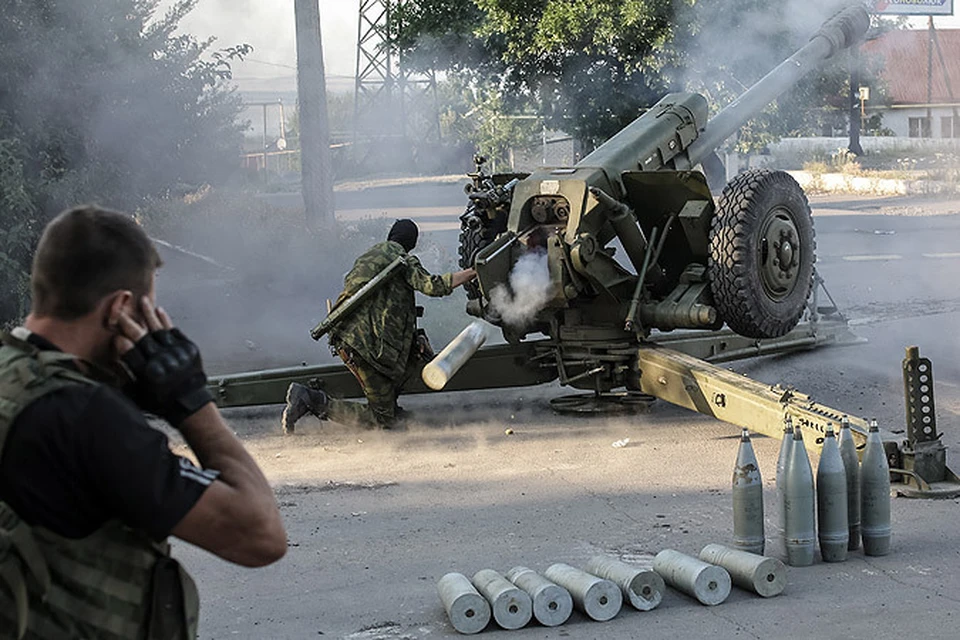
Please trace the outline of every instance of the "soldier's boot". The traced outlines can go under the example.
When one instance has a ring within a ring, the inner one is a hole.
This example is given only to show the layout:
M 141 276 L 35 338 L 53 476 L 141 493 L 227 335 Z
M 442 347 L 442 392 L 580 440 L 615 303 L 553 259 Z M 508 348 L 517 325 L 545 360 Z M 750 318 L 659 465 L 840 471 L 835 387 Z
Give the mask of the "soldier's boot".
M 322 420 L 326 419 L 329 402 L 327 395 L 321 390 L 312 389 L 298 383 L 291 383 L 288 388 L 286 396 L 286 404 L 281 417 L 281 426 L 285 434 L 290 434 L 294 432 L 295 423 L 303 416 L 310 413 Z

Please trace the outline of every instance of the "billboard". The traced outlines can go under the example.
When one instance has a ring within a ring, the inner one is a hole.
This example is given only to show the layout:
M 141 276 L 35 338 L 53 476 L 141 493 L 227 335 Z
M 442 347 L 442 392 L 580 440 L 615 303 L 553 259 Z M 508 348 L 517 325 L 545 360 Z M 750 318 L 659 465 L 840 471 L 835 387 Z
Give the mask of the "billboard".
M 874 3 L 874 13 L 883 14 L 912 15 L 926 16 L 953 15 L 953 0 L 880 0 Z

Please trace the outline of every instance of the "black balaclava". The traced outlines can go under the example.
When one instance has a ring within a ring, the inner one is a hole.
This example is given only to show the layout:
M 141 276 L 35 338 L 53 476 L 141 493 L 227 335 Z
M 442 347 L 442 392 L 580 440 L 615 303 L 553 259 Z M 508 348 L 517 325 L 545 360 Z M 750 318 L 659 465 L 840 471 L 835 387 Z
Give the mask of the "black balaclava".
M 419 232 L 417 225 L 411 219 L 399 219 L 394 223 L 389 232 L 387 240 L 399 243 L 408 252 L 413 250 L 417 243 Z

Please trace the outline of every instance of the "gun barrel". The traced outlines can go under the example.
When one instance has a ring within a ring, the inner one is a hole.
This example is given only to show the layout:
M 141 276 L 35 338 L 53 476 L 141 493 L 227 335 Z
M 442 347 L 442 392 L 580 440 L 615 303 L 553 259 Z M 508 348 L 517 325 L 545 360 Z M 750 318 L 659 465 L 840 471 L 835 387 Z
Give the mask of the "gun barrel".
M 678 156 L 675 162 L 676 170 L 690 169 L 716 150 L 723 142 L 746 122 L 760 112 L 770 103 L 823 61 L 861 41 L 869 28 L 871 20 L 866 9 L 858 4 L 842 10 L 826 21 L 808 43 L 774 69 L 710 120 L 701 134 L 689 147 L 685 162 L 683 156 Z

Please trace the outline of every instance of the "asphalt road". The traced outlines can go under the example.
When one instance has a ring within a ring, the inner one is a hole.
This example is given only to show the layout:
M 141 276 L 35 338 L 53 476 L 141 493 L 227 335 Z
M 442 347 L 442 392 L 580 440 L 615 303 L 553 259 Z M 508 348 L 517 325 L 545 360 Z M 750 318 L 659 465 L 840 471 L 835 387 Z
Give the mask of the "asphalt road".
M 227 411 L 228 417 L 275 485 L 288 530 L 288 555 L 276 565 L 255 571 L 233 567 L 181 542 L 173 545 L 198 582 L 202 598 L 201 638 L 339 638 L 371 640 L 455 637 L 438 600 L 434 583 L 447 571 L 471 574 L 484 567 L 506 571 L 518 563 L 541 571 L 554 562 L 580 563 L 602 551 L 629 560 L 671 547 L 695 555 L 704 544 L 731 540 L 730 481 L 739 431 L 732 426 L 660 402 L 639 416 L 575 418 L 552 414 L 546 400 L 564 392 L 552 384 L 531 389 L 422 396 L 403 401 L 417 418 L 405 432 L 361 432 L 306 417 L 291 438 L 278 434 L 279 406 Z M 905 198 L 816 197 L 812 199 L 818 243 L 818 268 L 831 294 L 866 344 L 741 362 L 731 367 L 764 382 L 787 382 L 821 402 L 853 414 L 877 417 L 888 429 L 903 428 L 901 361 L 905 345 L 916 345 L 933 360 L 938 421 L 954 467 L 960 467 L 960 338 L 960 244 L 960 201 Z M 481 638 L 853 638 L 952 637 L 960 590 L 960 532 L 957 500 L 925 501 L 893 499 L 893 542 L 891 555 L 870 559 L 855 551 L 846 563 L 788 569 L 788 590 L 780 597 L 765 600 L 736 589 L 724 604 L 707 608 L 671 589 L 653 612 L 623 611 L 612 621 L 597 624 L 576 613 L 565 625 L 550 629 L 533 624 L 519 631 L 503 632 L 491 624 Z M 370 193 L 340 214 L 374 209 L 444 225 L 425 234 L 439 246 L 452 241 L 459 207 L 447 201 L 456 185 L 418 189 L 420 203 Z M 757 436 L 754 443 L 765 479 L 768 554 L 781 557 L 773 479 L 779 441 Z M 228 354 L 207 354 L 208 359 L 226 361 Z M 270 345 L 270 335 L 252 337 Z M 291 347 L 290 358 L 306 357 Z

